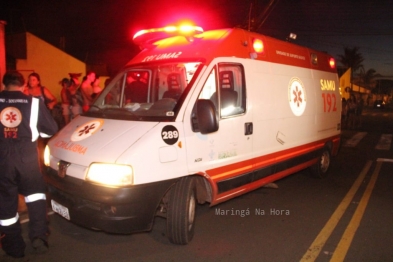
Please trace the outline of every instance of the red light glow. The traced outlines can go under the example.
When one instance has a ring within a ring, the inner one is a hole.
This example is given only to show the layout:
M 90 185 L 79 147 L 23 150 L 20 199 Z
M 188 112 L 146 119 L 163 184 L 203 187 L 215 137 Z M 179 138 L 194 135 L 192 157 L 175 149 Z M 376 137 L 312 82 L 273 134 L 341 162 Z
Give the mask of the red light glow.
M 330 58 L 329 60 L 329 64 L 332 69 L 335 68 L 335 59 L 334 58 Z
M 203 33 L 203 29 L 201 27 L 192 25 L 182 25 L 178 27 L 178 29 L 179 33 L 185 35 L 190 34 L 194 35 L 196 34 Z
M 175 26 L 166 26 L 168 27 L 164 27 L 163 30 L 167 32 L 173 32 L 177 31 L 177 27 Z
M 177 35 L 190 36 L 197 34 L 203 33 L 203 29 L 201 27 L 192 25 L 184 24 L 185 25 L 175 26 L 169 26 L 161 28 L 156 28 L 141 30 L 136 33 L 133 38 L 134 42 L 137 43 L 148 42 L 152 42 L 169 37 Z
M 262 40 L 260 39 L 254 39 L 253 42 L 253 48 L 255 52 L 259 53 L 263 53 L 264 49 L 264 45 Z

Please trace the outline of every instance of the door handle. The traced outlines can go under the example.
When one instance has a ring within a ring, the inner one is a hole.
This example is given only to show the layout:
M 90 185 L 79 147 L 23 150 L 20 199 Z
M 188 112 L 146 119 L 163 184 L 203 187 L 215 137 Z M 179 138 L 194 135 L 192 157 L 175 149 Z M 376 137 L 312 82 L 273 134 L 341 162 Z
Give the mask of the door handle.
M 248 122 L 246 123 L 245 124 L 245 135 L 249 135 L 253 134 L 253 124 L 252 122 Z

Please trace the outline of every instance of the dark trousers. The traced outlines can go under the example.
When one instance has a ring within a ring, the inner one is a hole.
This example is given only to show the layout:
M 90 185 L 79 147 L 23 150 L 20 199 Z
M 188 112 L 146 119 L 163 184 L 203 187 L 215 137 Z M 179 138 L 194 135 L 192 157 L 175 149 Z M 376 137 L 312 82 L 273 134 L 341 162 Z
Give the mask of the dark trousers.
M 29 218 L 29 237 L 31 241 L 36 238 L 41 238 L 47 242 L 48 224 L 46 211 L 45 188 L 45 183 L 39 165 L 37 150 L 37 144 L 30 141 L 19 142 L 15 141 L 5 143 L 1 140 L 0 145 L 0 231 L 3 235 L 1 242 L 3 250 L 9 255 L 16 257 L 24 256 L 25 244 L 21 234 L 21 228 L 20 221 L 16 220 L 17 216 L 18 202 L 18 194 L 25 195 Z

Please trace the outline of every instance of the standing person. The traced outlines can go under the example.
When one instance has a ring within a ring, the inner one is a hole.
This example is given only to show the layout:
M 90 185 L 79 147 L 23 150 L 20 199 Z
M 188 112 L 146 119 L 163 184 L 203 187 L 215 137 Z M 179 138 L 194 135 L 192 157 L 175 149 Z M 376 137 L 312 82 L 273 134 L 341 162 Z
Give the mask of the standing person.
M 46 209 L 45 183 L 40 169 L 37 152 L 37 140 L 38 136 L 49 137 L 55 134 L 58 128 L 50 113 L 41 100 L 23 93 L 24 77 L 18 72 L 7 72 L 2 79 L 5 89 L 0 94 L 0 110 L 1 114 L 0 125 L 1 130 L 0 143 L 0 232 L 2 232 L 1 241 L 2 248 L 8 256 L 15 258 L 23 257 L 26 245 L 21 234 L 21 227 L 17 211 L 18 205 L 18 194 L 25 196 L 25 201 L 28 209 L 29 221 L 29 237 L 33 247 L 39 254 L 48 250 L 48 225 Z
M 350 129 L 354 129 L 355 127 L 356 109 L 357 105 L 356 104 L 356 100 L 355 96 L 351 95 L 351 97 L 347 100 L 347 104 L 348 120 L 348 128 Z
M 355 119 L 356 123 L 356 127 L 361 128 L 362 124 L 362 113 L 364 106 L 364 101 L 362 97 L 361 97 L 357 99 L 356 110 Z
M 58 127 L 62 126 L 62 119 L 60 121 L 59 116 L 61 119 L 63 114 L 58 115 L 58 112 L 54 113 L 54 109 L 57 103 L 57 100 L 51 92 L 45 87 L 41 85 L 41 79 L 38 73 L 32 72 L 28 77 L 28 85 L 27 94 L 39 99 L 44 102 L 44 104 L 49 110 L 52 116 L 55 120 L 58 126 Z M 41 164 L 43 167 L 43 152 L 46 145 L 48 139 L 40 137 L 38 140 L 38 147 Z
M 96 76 L 95 72 L 91 71 L 89 71 L 84 78 L 81 85 L 81 91 L 83 99 L 83 107 L 82 105 L 83 112 L 89 111 L 88 110 L 93 100 L 92 96 L 93 94 L 93 89 L 92 84 L 96 78 Z
M 99 84 L 100 84 L 100 80 L 99 76 L 96 76 L 96 77 L 92 84 L 93 91 L 92 98 L 94 99 L 100 94 L 102 90 Z
M 71 94 L 69 89 L 70 85 L 70 80 L 67 78 L 63 78 L 61 82 L 62 88 L 60 93 L 62 102 L 62 113 L 64 120 L 65 125 L 69 123 L 70 121 L 71 109 L 70 111 L 71 103 Z
M 27 94 L 28 94 L 34 97 L 42 99 L 42 100 L 50 111 L 54 108 L 57 103 L 57 100 L 55 96 L 45 87 L 41 85 L 41 79 L 38 73 L 32 72 L 28 77 L 28 85 Z
M 82 75 L 79 73 L 70 73 L 70 84 L 69 89 L 71 96 L 71 107 L 72 119 L 76 117 L 82 113 L 83 98 L 82 97 L 81 92 L 79 92 L 80 87 L 80 83 L 79 78 Z
M 342 101 L 342 108 L 341 119 L 341 123 L 342 129 L 346 128 L 347 126 L 347 116 L 348 112 L 347 101 L 343 96 Z

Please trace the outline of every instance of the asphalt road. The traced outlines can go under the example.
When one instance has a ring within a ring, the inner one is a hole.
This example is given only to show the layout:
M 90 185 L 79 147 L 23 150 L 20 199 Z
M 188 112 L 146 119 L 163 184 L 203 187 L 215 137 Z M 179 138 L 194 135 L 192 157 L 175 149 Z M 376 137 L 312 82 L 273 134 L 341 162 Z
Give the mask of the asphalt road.
M 393 149 L 389 141 L 393 133 L 393 112 L 366 110 L 363 116 L 363 127 L 352 130 L 344 130 L 342 136 L 342 146 L 339 156 L 333 159 L 329 176 L 323 179 L 314 178 L 305 170 L 276 182 L 277 188 L 263 188 L 213 207 L 202 205 L 197 208 L 195 236 L 191 243 L 185 246 L 177 246 L 169 243 L 165 235 L 166 224 L 163 218 L 156 217 L 154 228 L 151 232 L 129 235 L 112 235 L 79 227 L 50 212 L 50 225 L 52 232 L 50 238 L 50 251 L 43 255 L 31 255 L 32 250 L 29 244 L 27 250 L 29 261 L 220 261 L 393 261 L 393 210 L 392 206 L 393 194 Z M 25 240 L 27 239 L 27 222 L 23 227 Z M 28 222 L 26 215 L 21 220 Z

